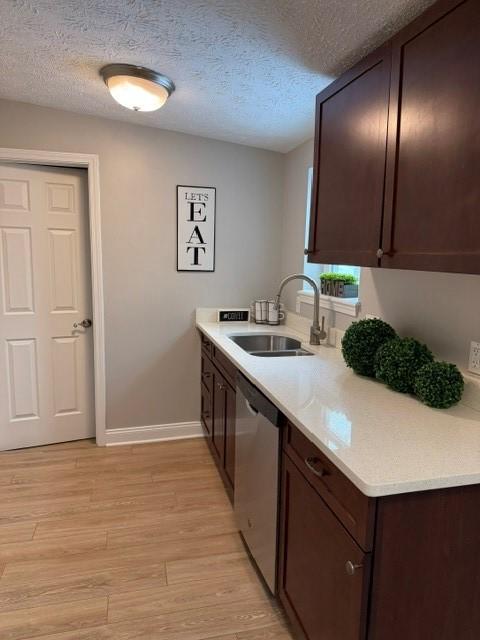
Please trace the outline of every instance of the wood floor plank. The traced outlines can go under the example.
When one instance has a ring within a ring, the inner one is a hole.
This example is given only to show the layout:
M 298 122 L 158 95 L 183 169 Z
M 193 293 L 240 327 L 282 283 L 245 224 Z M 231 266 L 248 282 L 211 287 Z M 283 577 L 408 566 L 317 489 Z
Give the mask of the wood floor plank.
M 254 570 L 248 557 L 244 549 L 235 552 L 218 555 L 205 556 L 192 559 L 183 559 L 168 561 L 166 565 L 167 569 L 167 578 L 168 584 L 175 584 L 203 580 L 210 578 L 226 576 L 234 574 L 239 574 L 244 577 L 250 577 Z M 8 568 L 5 568 L 4 575 Z
M 166 585 L 165 563 L 157 564 L 151 563 L 146 565 L 120 567 L 99 571 L 91 568 L 85 572 L 72 575 L 56 575 L 28 580 L 23 576 L 17 579 L 0 580 L 0 611 L 17 611 L 22 609 L 95 598 L 100 598 L 124 592 L 137 592 L 143 589 L 150 590 Z
M 97 505 L 96 509 L 87 510 L 80 515 L 66 514 L 62 517 L 39 521 L 35 534 L 38 538 L 50 537 L 62 532 L 80 530 L 91 530 L 91 528 L 110 529 L 130 527 L 133 523 L 140 527 L 145 526 L 155 526 L 171 515 L 178 515 L 190 512 L 190 508 L 177 505 L 175 495 L 171 498 L 159 495 L 152 496 L 155 507 L 144 505 L 125 505 L 110 509 L 97 507 L 103 503 L 91 503 Z M 224 504 L 218 501 L 212 501 L 211 503 L 202 505 L 198 507 L 203 513 L 206 520 L 211 513 L 218 513 L 224 510 Z M 191 513 L 196 512 L 192 508 Z
M 292 640 L 292 634 L 286 622 L 282 624 L 276 624 L 260 629 L 255 629 L 251 631 L 242 631 L 236 634 L 236 640 Z
M 79 630 L 86 627 L 90 627 L 104 623 L 107 617 L 108 598 L 97 598 L 68 603 L 68 606 L 62 605 L 50 605 L 28 609 L 18 612 L 0 612 L 0 637 L 4 640 L 18 640 L 36 637 L 40 635 L 60 633 L 64 631 Z
M 26 541 L 11 542 L 0 545 L 0 563 L 7 563 L 23 561 L 40 561 L 53 558 L 60 558 L 64 559 L 68 556 L 94 551 L 106 548 L 107 540 L 107 531 L 95 531 L 93 532 L 73 533 L 46 539 L 33 539 Z
M 27 520 L 34 520 L 39 523 L 43 521 L 57 522 L 62 521 L 67 522 L 69 518 L 74 519 L 84 519 L 88 522 L 89 517 L 95 519 L 97 514 L 114 514 L 123 515 L 125 521 L 131 513 L 145 511 L 151 514 L 151 504 L 154 500 L 159 508 L 169 507 L 173 508 L 177 506 L 175 494 L 157 494 L 154 498 L 150 496 L 139 496 L 106 502 L 91 503 L 90 495 L 85 494 L 79 499 L 62 499 L 47 501 L 43 499 L 37 502 L 32 499 L 30 511 L 27 504 L 20 500 L 18 506 L 13 504 L 0 511 L 0 524 L 19 522 Z
M 91 497 L 92 501 L 103 501 L 126 497 L 143 495 L 143 496 L 163 493 L 188 491 L 195 487 L 199 490 L 207 493 L 212 489 L 222 489 L 223 486 L 219 477 L 213 472 L 210 474 L 193 480 L 189 478 L 185 478 L 177 480 L 162 480 L 153 482 L 152 478 L 147 482 L 142 484 L 103 486 L 100 483 L 93 489 Z M 2 490 L 0 486 L 0 498 Z
M 74 512 L 76 508 L 82 510 L 81 505 L 87 510 L 91 505 L 90 492 L 83 492 L 73 496 L 47 499 L 43 496 L 36 498 L 26 498 L 10 499 L 2 502 L 0 512 L 0 525 L 31 520 L 38 521 L 42 519 L 55 517 L 61 514 Z
M 24 499 L 41 500 L 45 500 L 75 497 L 87 493 L 91 496 L 95 487 L 94 482 L 88 482 L 87 486 L 82 486 L 82 483 L 77 483 L 73 486 L 57 482 L 45 483 L 28 485 L 20 484 L 13 484 L 0 486 L 0 504 L 5 504 L 9 502 Z
M 0 486 L 4 486 L 12 484 L 14 478 L 14 474 L 10 471 L 6 471 L 4 472 L 0 470 Z
M 13 484 L 31 484 L 56 483 L 65 486 L 78 485 L 82 483 L 92 486 L 97 482 L 106 483 L 129 484 L 147 482 L 151 480 L 152 476 L 150 472 L 137 470 L 134 466 L 120 465 L 113 468 L 102 469 L 97 471 L 90 469 L 80 469 L 76 467 L 74 461 L 74 466 L 68 471 L 63 471 L 56 469 L 49 469 L 48 464 L 35 472 L 29 469 L 24 469 L 15 473 L 11 482 Z
M 206 492 L 202 489 L 183 489 L 176 491 L 177 501 L 178 506 L 185 509 L 196 508 L 202 505 L 208 506 L 210 508 L 214 505 L 216 505 L 223 509 L 227 509 L 231 504 L 223 487 L 219 487 Z
M 172 613 L 104 625 L 89 629 L 41 637 L 41 640 L 199 640 L 215 640 L 235 637 L 238 632 L 259 629 L 270 626 L 277 621 L 281 614 L 278 607 L 274 603 L 262 602 L 258 603 L 254 600 Z
M 41 559 L 13 561 L 7 562 L 0 582 L 27 576 L 31 579 L 40 579 L 47 576 L 73 575 L 87 571 L 102 571 L 117 567 L 147 565 L 151 563 L 159 564 L 168 560 L 174 561 L 181 558 L 184 562 L 204 556 L 216 557 L 222 554 L 243 553 L 243 546 L 240 536 L 236 533 L 217 536 L 176 540 L 163 541 L 161 545 L 152 540 L 150 545 L 130 545 L 126 554 L 125 547 L 91 550 L 66 556 L 65 554 Z
M 181 455 L 187 455 L 192 451 L 197 451 L 209 453 L 208 447 L 203 437 L 196 437 L 177 440 L 173 440 L 161 442 L 135 444 L 131 446 L 132 453 L 136 455 L 146 454 L 150 454 L 153 452 L 160 452 L 162 457 L 171 452 L 177 452 Z
M 148 525 L 113 529 L 108 531 L 107 547 L 119 547 L 124 548 L 131 544 L 148 544 L 155 540 L 160 544 L 167 540 L 179 540 L 187 538 L 208 536 L 229 533 L 236 533 L 238 529 L 230 506 L 227 510 L 211 513 L 206 518 L 204 510 L 168 514 L 159 521 Z
M 58 460 L 50 459 L 43 460 L 26 458 L 18 460 L 13 456 L 10 458 L 5 458 L 0 461 L 0 463 L 2 474 L 9 473 L 27 472 L 32 475 L 47 470 L 51 472 L 59 473 L 75 469 L 76 465 L 76 460 L 71 458 Z
M 22 522 L 24 523 L 0 525 L 0 545 L 17 542 L 27 541 L 32 539 L 35 531 L 36 523 L 34 522 Z
M 150 590 L 143 590 L 135 592 L 126 592 L 119 594 L 113 594 L 109 599 L 109 605 L 108 622 L 115 622 L 137 618 L 149 617 L 161 614 L 200 608 L 202 607 L 256 599 L 260 601 L 269 599 L 262 586 L 257 579 L 253 577 L 247 580 L 238 580 L 231 577 L 200 581 L 190 584 L 169 585 Z

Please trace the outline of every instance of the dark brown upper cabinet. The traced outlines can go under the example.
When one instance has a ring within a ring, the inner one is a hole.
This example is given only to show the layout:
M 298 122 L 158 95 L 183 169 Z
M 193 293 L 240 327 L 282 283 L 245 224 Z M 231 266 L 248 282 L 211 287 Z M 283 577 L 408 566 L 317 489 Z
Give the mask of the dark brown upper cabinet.
M 389 94 L 391 62 L 391 50 L 388 44 L 368 57 L 332 84 L 317 96 L 314 172 L 308 253 L 311 262 L 378 266 L 377 254 L 381 229 L 383 207 Z
M 315 161 L 315 177 L 310 232 L 309 260 L 313 262 L 350 264 L 431 271 L 480 273 L 480 217 L 478 210 L 480 198 L 480 4 L 477 0 L 440 0 L 380 49 L 317 96 L 317 119 Z M 379 80 L 367 82 L 369 75 L 379 74 L 378 67 L 371 67 L 377 57 L 388 80 L 389 99 L 386 162 L 382 170 L 377 169 L 385 155 L 381 149 L 385 122 L 380 97 Z M 353 95 L 353 89 L 357 82 L 366 91 Z M 325 107 L 333 97 L 337 108 L 326 111 Z M 385 192 L 379 205 L 379 190 Z M 386 51 L 391 51 L 390 68 Z M 369 70 L 361 75 L 362 64 Z

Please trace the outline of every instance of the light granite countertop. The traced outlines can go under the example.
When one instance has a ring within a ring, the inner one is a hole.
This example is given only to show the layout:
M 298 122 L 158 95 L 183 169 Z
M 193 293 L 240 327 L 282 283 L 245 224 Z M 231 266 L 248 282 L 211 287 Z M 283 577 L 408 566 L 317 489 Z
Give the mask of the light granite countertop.
M 345 366 L 339 349 L 329 346 L 309 346 L 307 335 L 290 326 L 271 327 L 246 323 L 215 323 L 207 310 L 198 310 L 196 325 L 235 365 L 256 386 L 366 495 L 374 497 L 480 483 L 480 406 L 476 395 L 479 389 L 473 381 L 467 381 L 466 398 L 474 398 L 469 406 L 463 403 L 447 410 L 436 410 L 426 407 L 413 397 L 395 392 L 378 382 L 358 376 Z M 259 357 L 248 354 L 230 339 L 229 335 L 258 332 L 281 334 L 299 338 L 306 349 L 315 352 L 313 356 L 277 358 Z

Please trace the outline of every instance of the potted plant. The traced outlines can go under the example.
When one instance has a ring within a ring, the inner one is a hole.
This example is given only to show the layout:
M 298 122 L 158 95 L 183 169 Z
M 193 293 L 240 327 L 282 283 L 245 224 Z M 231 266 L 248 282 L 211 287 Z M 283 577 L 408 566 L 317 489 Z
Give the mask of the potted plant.
M 336 297 L 347 298 L 354 298 L 358 297 L 358 281 L 356 277 L 351 274 L 326 272 L 320 275 L 321 291 L 322 294 Z

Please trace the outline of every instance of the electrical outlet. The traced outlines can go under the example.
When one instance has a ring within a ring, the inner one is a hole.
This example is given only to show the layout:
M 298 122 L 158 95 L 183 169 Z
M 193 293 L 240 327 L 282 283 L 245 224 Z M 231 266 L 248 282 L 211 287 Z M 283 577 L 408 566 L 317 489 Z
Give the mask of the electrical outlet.
M 470 346 L 470 350 L 468 368 L 470 372 L 475 374 L 480 375 L 480 342 L 471 341 Z

